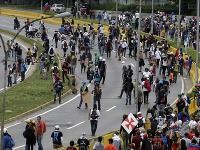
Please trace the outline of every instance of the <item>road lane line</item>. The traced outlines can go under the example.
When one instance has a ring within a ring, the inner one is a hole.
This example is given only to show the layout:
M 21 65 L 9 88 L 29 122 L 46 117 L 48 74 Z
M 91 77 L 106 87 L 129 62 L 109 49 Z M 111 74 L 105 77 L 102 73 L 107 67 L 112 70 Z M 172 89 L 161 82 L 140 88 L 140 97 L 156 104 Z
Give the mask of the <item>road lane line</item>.
M 26 146 L 24 145 L 19 146 L 12 149 L 15 150 Z
M 134 67 L 133 63 L 130 64 Z
M 27 47 L 21 43 L 19 42 L 18 42 L 20 45 L 26 49 L 27 49 Z M 26 72 L 24 73 L 27 74 L 31 66 L 32 65 L 29 65 Z M 1 35 L 5 37 L 7 37 L 5 38 L 12 39 L 10 37 L 3 34 Z M 22 79 L 21 78 L 21 77 L 17 79 L 17 82 Z M 0 89 L 1 92 L 4 88 L 1 88 L 3 89 Z M 7 86 L 6 89 L 8 88 Z
M 30 118 L 28 119 L 33 119 L 37 117 L 37 116 L 41 116 L 46 114 L 61 107 L 69 103 L 74 100 L 81 95 L 79 94 L 77 94 L 77 95 L 66 102 L 62 104 L 58 105 L 58 106 L 48 110 L 42 113 L 37 115 Z M 20 124 L 25 121 L 24 119 L 24 121 L 17 123 L 11 125 L 5 128 L 9 128 Z M 90 82 L 87 86 L 89 87 L 91 85 Z
M 123 56 L 124 59 L 128 59 L 127 58 Z
M 185 85 L 184 84 L 183 77 L 179 77 L 181 78 L 182 89 L 181 87 L 181 93 L 184 93 Z M 177 99 L 169 106 L 173 106 L 176 102 L 178 99 L 177 97 Z
M 105 110 L 108 112 L 116 107 L 117 106 L 114 106 L 110 108 L 111 109 Z
M 86 121 L 83 121 L 79 123 L 74 125 L 75 126 L 72 126 L 68 128 L 65 129 L 71 129 L 75 127 L 84 123 Z

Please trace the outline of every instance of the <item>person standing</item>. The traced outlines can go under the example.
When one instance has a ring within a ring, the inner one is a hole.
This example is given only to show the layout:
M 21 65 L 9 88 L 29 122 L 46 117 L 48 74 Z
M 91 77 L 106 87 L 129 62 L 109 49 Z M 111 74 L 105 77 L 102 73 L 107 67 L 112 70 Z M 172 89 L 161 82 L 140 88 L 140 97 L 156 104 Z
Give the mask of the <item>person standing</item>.
M 97 82 L 94 87 L 94 91 L 93 89 L 92 94 L 94 93 L 94 97 L 93 100 L 94 98 L 94 103 L 92 104 L 96 104 L 97 101 L 98 103 L 98 110 L 101 110 L 101 106 L 100 101 L 102 93 L 101 87 L 100 87 L 98 82 Z
M 84 95 L 89 91 L 87 85 L 86 86 L 86 81 L 82 81 L 82 85 L 80 89 L 80 96 L 81 94 L 80 98 L 80 102 L 78 107 L 76 108 L 80 109 L 83 101 L 83 95 Z M 85 109 L 88 109 L 88 106 L 86 102 L 85 105 Z
M 150 103 L 148 101 L 150 89 L 147 87 L 150 87 L 150 84 L 146 77 L 144 77 L 144 81 L 142 83 L 143 92 L 144 98 L 144 103 L 146 104 Z
M 24 60 L 22 60 L 20 67 L 21 78 L 21 82 L 25 80 L 25 76 L 26 68 L 26 63 L 25 65 Z
M 113 145 L 115 146 L 117 150 L 121 150 L 122 149 L 121 145 L 122 147 L 122 141 L 119 136 L 119 132 L 115 132 L 114 137 L 112 137 L 113 141 Z
M 55 40 L 55 48 L 57 48 L 58 41 L 60 40 L 59 35 L 60 34 L 56 31 L 55 31 L 52 41 Z
M 55 131 L 52 132 L 51 136 L 53 143 L 53 148 L 55 149 L 63 147 L 62 146 L 63 137 L 63 133 L 60 131 L 59 130 L 59 125 L 56 125 L 55 127 Z
M 43 150 L 42 142 L 43 134 L 44 130 L 43 132 L 44 126 L 44 124 L 41 120 L 41 116 L 37 116 L 36 132 L 37 141 L 38 145 L 38 150 Z
M 110 40 L 110 38 L 106 44 L 106 45 L 107 58 L 110 58 L 111 57 L 111 53 L 112 49 L 113 49 L 112 44 Z
M 36 145 L 36 140 L 35 129 L 36 131 L 35 126 L 35 121 L 33 120 L 27 119 L 26 122 L 27 123 L 25 131 L 23 133 L 24 138 L 26 138 L 26 145 L 25 150 L 33 150 L 34 148 L 35 143 Z
M 3 144 L 2 148 L 3 146 L 3 150 L 12 150 L 12 149 L 15 145 L 15 144 L 10 134 L 8 134 L 8 132 L 6 128 L 4 128 L 4 132 L 2 144 Z
M 103 58 L 101 68 L 99 68 L 100 70 L 100 83 L 103 78 L 102 84 L 104 84 L 105 81 L 106 73 L 107 66 L 105 62 L 105 58 L 104 60 Z
M 68 49 L 68 45 L 66 40 L 65 39 L 62 43 L 62 45 L 63 53 L 64 53 L 63 57 L 66 57 L 66 53 Z
M 109 139 L 108 140 L 109 144 L 106 146 L 104 150 L 117 150 L 115 146 L 113 144 L 113 139 L 111 138 Z
M 98 141 L 94 144 L 93 149 L 94 150 L 104 150 L 104 144 L 102 142 L 102 136 L 100 136 L 99 138 L 98 136 Z
M 87 150 L 89 148 L 90 142 L 86 137 L 86 134 L 84 133 L 82 133 L 82 136 L 78 139 L 77 143 L 79 148 L 79 150 Z
M 91 129 L 92 135 L 90 136 L 95 136 L 95 133 L 97 128 L 98 120 L 99 115 L 100 117 L 100 112 L 97 108 L 97 106 L 98 105 L 94 104 L 93 108 L 90 112 L 90 117 Z
M 8 76 L 7 74 L 8 81 L 8 85 L 6 86 L 11 87 L 12 87 L 12 74 L 13 74 L 11 65 L 8 65 Z
M 128 101 L 130 106 L 131 104 L 131 94 L 133 89 L 133 85 L 131 77 L 127 77 L 127 82 L 126 82 L 124 90 L 125 90 L 126 96 L 126 106 L 128 103 Z
M 58 80 L 57 82 L 57 79 L 53 85 L 54 91 L 55 89 L 54 94 L 54 104 L 56 101 L 56 95 L 58 95 L 59 99 L 59 104 L 61 104 L 61 98 L 62 92 L 64 88 L 63 84 L 62 84 L 61 80 Z

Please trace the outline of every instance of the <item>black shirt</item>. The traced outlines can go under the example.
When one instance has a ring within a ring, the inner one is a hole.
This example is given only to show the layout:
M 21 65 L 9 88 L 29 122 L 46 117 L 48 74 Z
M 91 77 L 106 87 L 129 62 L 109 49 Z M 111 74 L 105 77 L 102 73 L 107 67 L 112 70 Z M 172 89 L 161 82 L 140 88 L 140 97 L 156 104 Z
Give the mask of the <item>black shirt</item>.
M 53 144 L 58 144 L 58 145 L 62 144 L 61 140 L 61 136 L 62 138 L 63 136 L 62 132 L 55 130 L 57 131 L 52 132 L 51 136 L 53 139 Z

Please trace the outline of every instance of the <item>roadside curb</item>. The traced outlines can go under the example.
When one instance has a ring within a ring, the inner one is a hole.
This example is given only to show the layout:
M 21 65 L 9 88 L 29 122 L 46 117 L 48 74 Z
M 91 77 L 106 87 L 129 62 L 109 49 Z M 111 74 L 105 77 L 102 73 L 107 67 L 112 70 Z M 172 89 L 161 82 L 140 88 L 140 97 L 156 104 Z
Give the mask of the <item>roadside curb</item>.
M 16 116 L 9 119 L 5 120 L 5 123 L 8 123 L 18 119 L 26 116 L 32 113 L 42 109 L 43 108 L 48 106 L 54 103 L 54 102 L 53 98 L 52 100 L 35 108 L 30 110 L 26 112 Z M 68 90 L 68 91 L 63 94 L 62 94 L 61 98 L 63 98 L 71 93 L 71 90 Z M 58 100 L 58 99 L 59 98 L 55 99 Z

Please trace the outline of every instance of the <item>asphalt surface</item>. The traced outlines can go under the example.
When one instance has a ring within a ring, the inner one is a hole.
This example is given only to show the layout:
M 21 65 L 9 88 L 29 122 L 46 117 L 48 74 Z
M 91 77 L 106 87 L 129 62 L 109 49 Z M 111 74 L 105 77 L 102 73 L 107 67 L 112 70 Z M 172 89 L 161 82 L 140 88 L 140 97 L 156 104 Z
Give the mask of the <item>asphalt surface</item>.
M 4 90 L 3 89 L 4 83 L 3 77 L 4 79 L 4 71 L 3 71 L 5 67 L 4 62 L 5 57 L 3 48 L 2 43 L 0 43 L 1 47 L 0 48 L 0 70 L 3 70 L 0 73 L 0 91 Z M 26 55 L 27 48 L 30 47 L 22 41 L 20 41 L 16 40 L 16 43 L 17 41 L 20 47 L 21 45 L 22 51 L 22 58 L 25 59 Z M 30 76 L 32 74 L 36 67 L 35 65 L 27 65 L 26 78 Z M 12 66 L 15 61 L 14 57 L 10 56 L 12 57 L 8 57 L 8 65 L 11 65 Z M 12 39 L 12 37 L 7 35 L 2 34 L 4 35 L 2 35 L 3 37 L 4 42 L 5 42 Z M 21 83 L 19 81 L 21 80 L 20 76 L 18 76 L 17 79 L 17 83 Z M 7 84 L 7 79 L 6 82 Z M 14 87 L 14 84 L 13 85 Z
M 26 123 L 24 122 L 27 118 L 31 118 L 36 119 L 37 114 L 42 116 L 42 120 L 46 122 L 47 126 L 47 131 L 44 136 L 43 143 L 44 149 L 52 149 L 52 145 L 51 134 L 54 130 L 54 126 L 58 124 L 59 125 L 64 137 L 64 145 L 68 145 L 70 140 L 76 140 L 80 137 L 82 132 L 85 132 L 87 137 L 90 138 L 91 136 L 90 123 L 88 119 L 88 110 L 84 110 L 84 104 L 80 110 L 76 108 L 79 104 L 80 98 L 79 94 L 75 95 L 72 94 L 62 99 L 62 104 L 59 105 L 58 103 L 51 105 L 28 116 L 17 120 L 13 122 L 6 124 L 6 127 L 8 127 L 8 131 L 12 136 L 16 144 L 15 149 L 21 150 L 24 149 L 25 141 L 22 134 L 25 128 Z M 101 104 L 102 106 L 101 115 L 99 119 L 98 128 L 95 136 L 101 135 L 114 130 L 119 129 L 122 119 L 123 114 L 135 113 L 136 107 L 134 104 L 134 100 L 132 97 L 132 105 L 125 105 L 125 93 L 122 99 L 118 99 L 117 97 L 120 93 L 122 85 L 122 81 L 121 77 L 123 64 L 115 58 L 115 54 L 113 51 L 109 60 L 104 56 L 106 60 L 107 68 L 107 74 L 105 84 L 101 85 L 103 94 L 102 95 Z M 168 101 L 171 105 L 176 98 L 177 98 L 177 94 L 181 92 L 182 88 L 182 83 L 180 78 L 178 76 L 177 84 L 173 84 L 171 87 L 171 92 L 168 97 Z M 6 30 L 13 30 L 13 18 L 8 17 L 0 16 L 1 21 L 0 28 L 4 28 Z M 76 75 L 81 78 L 81 79 L 77 78 L 78 86 L 77 84 L 77 89 L 79 89 L 81 80 L 82 79 L 86 79 L 86 73 L 81 75 L 80 70 L 80 65 L 81 64 L 77 63 Z M 135 75 L 135 69 L 136 61 L 132 58 L 128 58 L 128 54 L 127 57 L 122 59 L 125 63 L 127 65 L 131 64 L 134 71 L 133 80 Z M 54 30 L 58 29 L 58 26 L 49 24 L 46 24 L 46 26 L 49 30 L 48 34 L 51 42 L 53 35 Z M 155 94 L 151 91 L 149 99 L 151 108 L 154 104 L 155 98 Z M 142 105 L 141 110 L 144 117 L 147 109 L 147 105 Z M 57 53 L 61 56 L 63 55 L 62 50 L 58 48 Z M 88 84 L 90 92 L 94 88 L 93 84 Z M 92 51 L 93 57 L 95 51 L 98 51 L 96 45 Z M 89 108 L 91 108 L 93 104 L 89 104 Z M 147 66 L 147 60 L 145 60 L 146 68 Z M 20 34 L 25 35 L 24 31 Z M 36 22 L 35 25 L 39 25 Z

